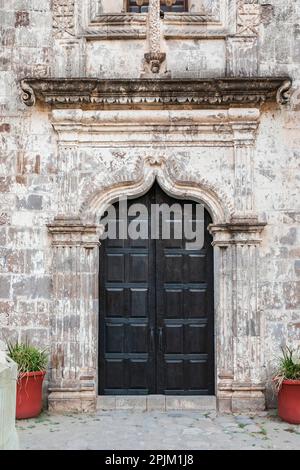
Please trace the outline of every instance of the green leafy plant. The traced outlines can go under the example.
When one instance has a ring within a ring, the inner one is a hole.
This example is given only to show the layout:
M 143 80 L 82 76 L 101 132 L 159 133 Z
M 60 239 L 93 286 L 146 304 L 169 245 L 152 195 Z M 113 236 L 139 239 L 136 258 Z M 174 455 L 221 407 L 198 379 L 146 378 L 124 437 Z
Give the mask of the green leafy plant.
M 31 346 L 27 340 L 25 343 L 18 343 L 20 342 L 12 343 L 8 342 L 7 345 L 8 350 L 8 354 L 11 359 L 17 363 L 18 367 L 19 378 L 25 374 L 31 372 L 45 371 L 48 361 L 48 355 L 46 350 L 40 350 L 32 345 Z
M 280 358 L 279 367 L 278 371 L 273 380 L 276 388 L 278 391 L 281 387 L 284 380 L 300 380 L 300 358 L 295 356 L 295 351 L 287 346 L 281 348 L 282 352 L 282 357 Z

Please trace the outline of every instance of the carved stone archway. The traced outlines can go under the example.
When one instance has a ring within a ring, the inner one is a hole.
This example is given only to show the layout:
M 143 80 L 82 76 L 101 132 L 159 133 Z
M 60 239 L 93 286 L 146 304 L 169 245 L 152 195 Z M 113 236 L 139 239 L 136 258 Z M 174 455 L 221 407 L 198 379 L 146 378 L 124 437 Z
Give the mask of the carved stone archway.
M 114 203 L 122 195 L 131 198 L 138 197 L 149 191 L 156 179 L 159 184 L 164 191 L 171 196 L 185 199 L 189 198 L 199 201 L 205 205 L 211 214 L 213 220 L 219 223 L 224 223 L 230 219 L 234 210 L 226 195 L 222 190 L 203 178 L 194 178 L 191 176 L 183 175 L 177 165 L 175 159 L 169 159 L 163 156 L 146 156 L 139 161 L 129 180 L 117 181 L 109 186 L 97 187 L 97 183 L 92 187 L 89 182 L 87 188 L 83 190 L 85 197 L 79 211 L 82 217 L 86 220 L 95 220 L 99 218 L 99 214 L 103 213 L 108 205 Z
M 245 409 L 264 409 L 261 345 L 260 315 L 256 282 L 258 255 L 259 235 L 264 226 L 253 219 L 243 220 L 233 220 L 233 208 L 224 194 L 204 180 L 181 179 L 168 160 L 163 157 L 150 157 L 142 160 L 131 180 L 120 181 L 105 187 L 87 191 L 87 197 L 80 209 L 80 218 L 58 217 L 49 227 L 53 248 L 53 282 L 56 314 L 52 324 L 52 372 L 49 390 L 50 409 L 57 411 L 71 409 L 87 411 L 95 408 L 97 384 L 98 304 L 98 269 L 102 268 L 98 264 L 98 250 L 101 227 L 96 222 L 109 204 L 114 202 L 121 195 L 131 198 L 146 193 L 151 187 L 155 179 L 168 194 L 174 197 L 192 199 L 203 202 L 211 214 L 213 221 L 210 230 L 214 237 L 215 283 L 215 313 L 216 387 L 219 409 L 227 411 Z M 246 287 L 250 293 L 246 300 L 243 294 Z

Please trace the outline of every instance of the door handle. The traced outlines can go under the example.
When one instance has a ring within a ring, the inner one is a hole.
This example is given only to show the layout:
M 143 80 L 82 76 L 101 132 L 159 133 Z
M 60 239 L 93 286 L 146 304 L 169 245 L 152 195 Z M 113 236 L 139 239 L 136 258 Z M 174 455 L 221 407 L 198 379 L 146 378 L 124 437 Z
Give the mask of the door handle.
M 159 348 L 162 352 L 163 348 L 163 327 L 160 327 L 159 330 Z
M 150 338 L 151 350 L 153 353 L 154 349 L 154 329 L 152 326 L 150 329 Z

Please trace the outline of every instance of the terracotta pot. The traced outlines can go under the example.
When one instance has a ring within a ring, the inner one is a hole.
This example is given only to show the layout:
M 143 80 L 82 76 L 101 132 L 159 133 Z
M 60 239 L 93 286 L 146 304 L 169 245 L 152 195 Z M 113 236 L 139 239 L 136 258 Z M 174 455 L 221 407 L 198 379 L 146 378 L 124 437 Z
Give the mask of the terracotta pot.
M 284 380 L 281 388 L 278 394 L 278 413 L 282 420 L 292 424 L 300 424 L 300 380 Z
M 18 379 L 17 384 L 16 412 L 16 419 L 23 419 L 35 417 L 39 415 L 42 409 L 42 386 L 46 371 L 38 371 L 36 372 L 31 372 L 23 374 L 21 378 Z

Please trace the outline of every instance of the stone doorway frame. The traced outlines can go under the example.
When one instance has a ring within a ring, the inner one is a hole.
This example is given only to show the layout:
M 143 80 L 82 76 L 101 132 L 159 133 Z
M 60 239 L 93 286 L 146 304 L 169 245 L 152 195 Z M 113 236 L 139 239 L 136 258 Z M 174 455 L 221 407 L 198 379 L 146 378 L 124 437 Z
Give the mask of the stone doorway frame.
M 262 410 L 265 403 L 264 395 L 263 318 L 258 289 L 259 253 L 260 236 L 264 226 L 255 210 L 253 190 L 254 152 L 261 105 L 266 102 L 288 103 L 291 84 L 289 77 L 224 77 L 193 80 L 164 79 L 156 80 L 131 79 L 109 80 L 94 78 L 54 79 L 28 78 L 21 81 L 21 99 L 26 106 L 33 106 L 38 101 L 49 107 L 51 122 L 58 138 L 58 175 L 59 213 L 48 227 L 53 253 L 53 315 L 51 321 L 51 370 L 49 384 L 49 407 L 55 410 L 88 410 L 96 407 L 97 355 L 97 311 L 98 248 L 101 229 L 94 218 L 108 202 L 113 202 L 121 191 L 129 196 L 142 195 L 156 176 L 164 191 L 175 197 L 186 197 L 204 202 L 214 219 L 210 229 L 213 236 L 215 269 L 216 391 L 219 409 L 223 411 Z M 232 187 L 229 198 L 225 193 L 222 181 L 217 185 L 200 172 L 194 174 L 185 172 L 176 161 L 170 160 L 169 149 L 175 147 L 226 148 L 233 157 Z M 92 144 L 97 148 L 147 148 L 147 155 L 143 152 L 132 172 L 124 165 L 111 174 L 106 171 L 104 183 L 100 175 L 91 175 L 82 186 L 80 150 Z
M 183 180 L 168 159 L 163 157 L 150 157 L 143 160 L 130 181 L 120 181 L 105 188 L 92 191 L 81 207 L 82 218 L 58 217 L 48 227 L 52 239 L 53 257 L 53 295 L 56 315 L 52 318 L 51 331 L 52 343 L 51 348 L 52 360 L 49 393 L 49 406 L 52 411 L 75 410 L 86 411 L 95 409 L 97 396 L 98 320 L 98 278 L 99 242 L 102 226 L 84 221 L 83 213 L 88 221 L 91 217 L 103 213 L 108 204 L 116 201 L 120 194 L 131 198 L 145 194 L 151 187 L 155 179 L 166 193 L 173 197 L 192 199 L 204 203 L 211 215 L 214 223 L 209 227 L 214 239 L 215 341 L 216 392 L 219 411 L 264 410 L 263 363 L 261 345 L 261 315 L 257 288 L 258 248 L 261 240 L 260 234 L 266 224 L 258 222 L 256 218 L 233 218 L 233 208 L 221 190 L 204 181 Z M 244 298 L 245 287 L 247 294 Z

